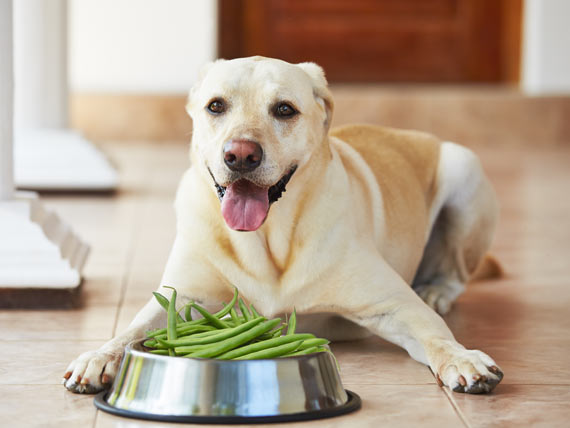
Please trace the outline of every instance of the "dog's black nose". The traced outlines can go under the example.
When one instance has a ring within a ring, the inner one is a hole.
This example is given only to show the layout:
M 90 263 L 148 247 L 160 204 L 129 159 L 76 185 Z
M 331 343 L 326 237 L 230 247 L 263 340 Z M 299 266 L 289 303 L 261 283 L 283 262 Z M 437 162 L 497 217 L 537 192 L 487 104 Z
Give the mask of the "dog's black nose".
M 259 143 L 249 140 L 230 140 L 224 144 L 223 149 L 224 162 L 232 171 L 241 172 L 243 173 L 252 171 L 258 167 L 261 163 L 263 151 Z

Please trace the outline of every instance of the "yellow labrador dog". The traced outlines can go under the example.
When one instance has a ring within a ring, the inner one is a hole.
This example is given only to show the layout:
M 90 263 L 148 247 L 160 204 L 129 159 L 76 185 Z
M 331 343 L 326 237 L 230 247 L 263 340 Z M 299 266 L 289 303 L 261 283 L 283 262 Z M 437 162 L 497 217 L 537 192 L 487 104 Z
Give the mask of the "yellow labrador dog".
M 500 369 L 490 357 L 479 350 L 468 350 L 458 343 L 439 314 L 448 311 L 490 246 L 497 217 L 497 204 L 493 190 L 476 156 L 468 149 L 423 133 L 372 126 L 347 126 L 328 132 L 334 105 L 322 69 L 313 63 L 292 64 L 269 58 L 253 57 L 227 61 L 220 60 L 208 65 L 190 93 L 187 109 L 194 123 L 190 157 L 192 164 L 181 180 L 176 199 L 177 233 L 161 284 L 175 286 L 182 298 L 193 299 L 208 304 L 230 300 L 235 285 L 246 299 L 270 317 L 297 309 L 310 329 L 333 340 L 357 338 L 373 333 L 406 349 L 413 359 L 429 366 L 439 383 L 459 392 L 478 393 L 491 391 L 503 377 Z M 90 393 L 100 390 L 114 378 L 125 344 L 145 336 L 145 330 L 165 324 L 165 311 L 153 300 L 148 301 L 125 332 L 93 352 L 83 354 L 70 364 L 63 381 L 69 391 Z M 158 288 L 168 296 L 169 289 Z

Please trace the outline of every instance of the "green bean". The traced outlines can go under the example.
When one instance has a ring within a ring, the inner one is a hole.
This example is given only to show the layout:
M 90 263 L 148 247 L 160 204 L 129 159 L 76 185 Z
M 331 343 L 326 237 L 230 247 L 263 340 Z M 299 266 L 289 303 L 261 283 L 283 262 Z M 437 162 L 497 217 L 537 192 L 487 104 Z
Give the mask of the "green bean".
M 271 339 L 276 337 L 280 337 L 282 332 L 287 324 L 285 324 L 273 330 L 268 332 L 257 338 L 256 341 L 261 341 Z
M 214 330 L 197 333 L 185 336 L 179 336 L 178 340 L 179 339 L 187 338 L 191 337 L 196 339 L 205 337 L 217 334 L 218 334 L 222 331 L 220 329 L 216 329 L 212 327 L 213 329 Z M 165 334 L 160 336 L 157 336 L 152 340 L 156 339 L 157 343 L 154 347 L 158 349 L 167 349 L 171 346 L 166 346 L 159 342 L 158 343 L 159 340 L 166 341 L 168 340 Z
M 233 327 L 244 323 L 245 322 L 245 318 L 239 315 L 238 316 L 236 311 L 237 319 L 235 322 L 233 319 L 229 318 L 225 318 L 224 321 L 229 325 Z M 252 317 L 252 319 L 255 318 L 257 317 Z
M 150 348 L 151 348 L 155 347 L 158 343 L 157 340 L 153 339 L 150 339 L 143 342 L 143 346 Z
M 226 318 L 222 320 L 227 326 L 228 327 L 235 327 L 238 325 L 230 318 Z
M 167 355 L 194 358 L 243 359 L 261 359 L 311 354 L 315 352 L 331 352 L 327 345 L 329 341 L 307 333 L 303 334 L 295 333 L 297 320 L 295 307 L 287 323 L 282 323 L 280 318 L 268 320 L 260 315 L 253 304 L 246 305 L 243 299 L 239 297 L 237 287 L 230 303 L 223 303 L 223 309 L 212 315 L 203 307 L 193 301 L 185 305 L 177 313 L 176 308 L 176 290 L 170 287 L 164 287 L 173 289 L 171 300 L 159 293 L 154 293 L 156 299 L 167 311 L 167 328 L 148 331 L 148 338 L 142 344 L 147 348 L 151 348 L 149 352 L 159 355 Z M 203 318 L 192 320 L 191 308 L 199 312 Z M 237 302 L 241 315 L 235 309 Z M 179 313 L 184 309 L 184 319 Z
M 252 313 L 254 317 L 258 317 L 261 316 L 255 308 L 253 304 L 250 304 L 251 313 Z
M 252 316 L 244 302 L 241 298 L 239 298 L 238 303 L 240 309 L 246 321 L 249 321 L 252 317 Z
M 295 333 L 296 325 L 296 312 L 295 307 L 288 322 L 288 327 L 286 335 L 290 335 Z
M 237 303 L 238 295 L 239 294 L 237 288 L 234 287 L 234 294 L 231 300 L 228 304 L 224 306 L 222 310 L 215 314 L 216 318 L 221 318 L 229 313 L 230 311 L 235 305 Z
M 174 347 L 170 345 L 169 345 L 167 341 L 163 339 L 157 338 L 157 342 L 158 342 L 155 348 L 160 349 L 170 349 Z
M 153 330 L 149 330 L 145 331 L 146 336 L 149 338 L 153 338 L 164 333 L 167 330 L 165 329 L 155 329 Z
M 329 344 L 330 342 L 329 340 L 322 338 L 310 338 L 312 339 L 305 340 L 301 346 L 300 345 L 299 350 L 302 350 L 317 346 L 321 346 Z
M 233 320 L 235 325 L 240 325 L 241 323 L 241 321 L 236 312 L 234 308 L 231 308 L 230 313 L 230 315 L 232 319 Z
M 204 333 L 212 332 L 219 333 L 219 329 L 211 326 L 203 325 L 195 325 L 182 328 L 177 328 L 177 333 L 179 337 L 186 336 L 190 334 L 196 334 L 200 335 Z M 159 338 L 163 339 L 167 339 L 167 333 L 157 335 L 152 338 L 154 339 Z
M 214 357 L 246 343 L 254 339 L 260 335 L 272 329 L 281 322 L 280 317 L 272 320 L 261 323 L 252 328 L 237 335 L 213 344 L 207 348 L 185 356 L 187 357 L 198 358 L 209 358 Z
M 228 314 L 233 306 L 236 304 L 238 297 L 238 292 L 236 287 L 232 300 L 221 310 L 213 315 L 217 318 L 220 318 Z M 191 325 L 202 325 L 207 324 L 207 320 L 204 318 L 199 319 L 177 324 L 177 330 Z M 146 332 L 148 338 L 150 338 L 166 333 L 166 328 L 151 330 Z
M 225 322 L 211 314 L 204 308 L 199 305 L 195 303 L 192 303 L 191 306 L 195 309 L 211 324 L 215 327 L 222 329 L 224 328 L 228 328 L 229 326 Z
M 212 326 L 208 325 L 193 325 L 184 327 L 180 328 L 177 328 L 177 331 L 178 337 L 184 336 L 190 334 L 206 332 L 211 331 L 218 331 L 218 329 Z M 163 335 L 154 336 L 164 338 L 167 336 L 163 334 Z
M 177 331 L 182 332 L 186 328 L 192 326 L 204 326 L 207 324 L 207 320 L 204 318 L 199 318 L 201 319 L 194 320 L 187 322 L 177 324 Z M 167 330 L 165 327 L 160 329 L 150 330 L 146 332 L 147 337 L 151 338 L 166 334 Z
M 210 330 L 194 333 L 190 333 L 186 335 L 182 336 L 179 336 L 179 338 L 186 337 L 192 337 L 196 338 L 219 334 L 221 330 L 214 327 L 209 327 L 212 329 Z
M 190 326 L 179 329 L 177 329 L 177 332 L 179 337 L 188 335 L 189 334 L 199 333 L 213 331 L 218 331 L 218 329 L 212 326 L 206 325 L 192 325 L 194 326 Z
M 192 321 L 191 309 L 191 305 L 190 304 L 186 304 L 185 307 L 185 320 L 188 321 Z
M 165 346 L 174 347 L 193 345 L 205 344 L 217 342 L 227 339 L 246 331 L 266 320 L 265 318 L 259 317 L 236 327 L 224 329 L 223 331 L 218 330 L 219 334 L 214 334 L 203 337 L 197 338 L 193 336 L 184 337 L 176 340 L 169 340 L 165 341 L 161 339 L 157 340 Z
M 275 330 L 272 336 L 272 338 L 276 338 L 281 336 L 283 329 L 284 331 L 285 326 L 284 325 Z
M 267 349 L 262 350 L 248 354 L 235 358 L 235 360 L 240 360 L 263 359 L 274 358 L 282 356 L 290 353 L 295 351 L 302 344 L 302 340 L 284 344 Z
M 314 346 L 306 349 L 300 350 L 295 351 L 282 356 L 283 357 L 306 355 L 314 353 L 322 352 L 326 352 L 328 351 L 324 348 L 318 346 Z
M 308 334 L 297 334 L 286 336 L 276 338 L 258 342 L 237 348 L 217 356 L 220 359 L 236 359 L 244 355 L 253 353 L 296 341 L 315 338 L 313 334 L 306 333 Z
M 154 292 L 152 293 L 158 303 L 166 310 L 168 310 L 169 302 L 168 298 L 165 297 L 165 296 L 158 292 Z
M 200 325 L 202 326 L 206 325 L 207 321 L 202 318 L 201 319 L 195 320 L 189 322 L 179 323 L 177 326 L 177 332 L 182 332 L 186 328 L 192 326 L 196 326 Z M 163 335 L 167 333 L 167 328 L 162 328 L 160 329 L 150 330 L 146 332 L 147 337 L 152 338 Z
M 198 345 L 182 346 L 174 348 L 175 354 L 178 356 L 184 356 L 207 348 L 212 345 L 210 344 L 201 344 L 203 345 Z
M 167 339 L 172 340 L 177 339 L 177 320 L 176 301 L 177 293 L 175 289 L 171 287 L 164 287 L 166 288 L 170 288 L 173 290 L 172 293 L 170 302 L 169 302 L 167 322 Z M 169 355 L 173 356 L 175 355 L 173 350 L 169 350 Z
M 168 311 L 169 304 L 169 300 L 163 295 L 162 294 L 157 292 L 153 292 L 153 294 L 158 303 L 166 310 Z M 179 314 L 178 316 L 178 321 L 180 322 L 184 322 L 184 320 Z

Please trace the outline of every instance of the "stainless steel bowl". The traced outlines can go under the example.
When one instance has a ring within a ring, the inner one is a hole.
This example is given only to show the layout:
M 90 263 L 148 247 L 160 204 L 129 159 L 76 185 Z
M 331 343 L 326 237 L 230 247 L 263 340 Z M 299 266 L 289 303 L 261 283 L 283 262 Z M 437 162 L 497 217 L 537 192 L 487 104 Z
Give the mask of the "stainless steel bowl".
M 156 420 L 202 423 L 237 423 L 303 420 L 327 417 L 346 413 L 360 408 L 360 398 L 355 394 L 343 388 L 334 357 L 325 352 L 295 357 L 273 359 L 229 361 L 210 359 L 197 359 L 162 356 L 144 352 L 141 340 L 127 345 L 119 372 L 111 389 L 98 395 L 95 400 L 96 406 L 103 410 L 122 416 Z

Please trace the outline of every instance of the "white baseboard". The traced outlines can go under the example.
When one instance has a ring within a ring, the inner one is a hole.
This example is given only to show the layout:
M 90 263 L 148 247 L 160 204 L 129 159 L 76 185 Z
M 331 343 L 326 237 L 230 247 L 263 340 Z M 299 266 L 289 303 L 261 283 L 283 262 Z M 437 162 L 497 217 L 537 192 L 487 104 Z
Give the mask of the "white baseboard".
M 21 131 L 15 135 L 14 154 L 14 173 L 16 186 L 21 189 L 67 191 L 112 191 L 118 187 L 118 173 L 106 157 L 90 142 L 74 131 L 63 129 L 41 129 Z
M 34 192 L 18 192 L 13 200 L 0 201 L 0 288 L 3 292 L 8 289 L 71 289 L 78 288 L 81 282 L 81 272 L 87 257 L 89 247 L 54 213 L 45 209 Z

